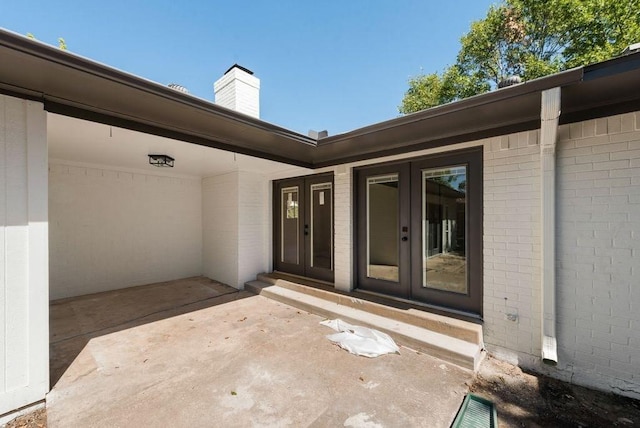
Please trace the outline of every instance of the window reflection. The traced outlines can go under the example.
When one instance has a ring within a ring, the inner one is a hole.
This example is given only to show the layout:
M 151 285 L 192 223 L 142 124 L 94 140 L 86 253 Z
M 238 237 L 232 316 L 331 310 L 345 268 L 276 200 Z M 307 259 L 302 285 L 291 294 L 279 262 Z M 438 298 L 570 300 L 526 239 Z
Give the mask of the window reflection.
M 422 227 L 423 235 L 422 239 L 424 267 L 422 286 L 424 287 L 466 294 L 468 290 L 466 273 L 467 269 L 466 250 L 466 191 L 467 177 L 466 166 L 454 166 L 456 167 L 422 170 Z

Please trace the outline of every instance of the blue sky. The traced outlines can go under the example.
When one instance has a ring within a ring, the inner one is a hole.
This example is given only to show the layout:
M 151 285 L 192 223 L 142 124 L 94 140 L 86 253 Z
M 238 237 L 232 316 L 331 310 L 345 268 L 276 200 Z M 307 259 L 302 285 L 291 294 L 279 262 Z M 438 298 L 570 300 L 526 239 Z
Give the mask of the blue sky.
M 163 84 L 179 83 L 201 98 L 213 100 L 213 82 L 235 62 L 254 71 L 261 80 L 261 119 L 306 134 L 309 129 L 326 130 L 332 135 L 396 117 L 409 77 L 425 72 L 440 71 L 453 62 L 459 47 L 459 39 L 468 29 L 471 22 L 483 17 L 492 1 L 482 0 L 439 1 L 387 0 L 315 0 L 229 1 L 197 0 L 180 2 L 176 0 L 138 1 L 134 0 L 80 1 L 0 0 L 0 26 L 21 34 L 32 33 L 41 41 L 56 45 L 58 36 L 65 38 L 69 51 Z

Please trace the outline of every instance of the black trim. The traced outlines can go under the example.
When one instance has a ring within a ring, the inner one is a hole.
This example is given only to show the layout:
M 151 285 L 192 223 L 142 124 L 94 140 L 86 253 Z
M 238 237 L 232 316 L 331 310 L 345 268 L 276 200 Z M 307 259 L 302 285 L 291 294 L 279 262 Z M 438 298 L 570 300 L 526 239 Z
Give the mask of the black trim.
M 561 125 L 579 122 L 622 114 L 640 111 L 640 100 L 637 99 L 632 100 L 616 104 L 593 107 L 586 111 L 570 112 L 561 115 L 559 119 L 559 124 Z
M 16 88 L 11 87 L 10 85 L 6 85 L 0 84 L 0 95 L 4 95 L 27 100 L 40 102 L 44 102 L 43 95 L 35 92 L 25 91 L 21 91 Z
M 249 70 L 249 69 L 239 65 L 240 64 L 235 63 L 235 64 L 228 68 L 224 73 L 224 75 L 228 74 L 232 69 L 236 68 L 245 72 L 249 74 L 249 75 L 253 75 L 254 74 L 253 71 Z
M 592 64 L 584 67 L 584 81 L 590 81 L 596 79 L 613 76 L 640 68 L 640 55 L 637 53 L 631 53 L 598 63 Z

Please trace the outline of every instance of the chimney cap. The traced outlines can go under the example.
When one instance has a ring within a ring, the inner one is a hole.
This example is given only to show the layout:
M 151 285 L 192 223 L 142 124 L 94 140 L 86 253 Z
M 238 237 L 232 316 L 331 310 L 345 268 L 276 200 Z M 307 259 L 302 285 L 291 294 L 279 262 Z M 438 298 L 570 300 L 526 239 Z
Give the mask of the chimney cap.
M 237 68 L 251 75 L 255 74 L 250 70 L 246 68 L 239 65 L 240 64 L 235 63 L 235 64 L 231 66 L 228 70 L 225 71 L 224 75 L 228 74 L 232 69 Z

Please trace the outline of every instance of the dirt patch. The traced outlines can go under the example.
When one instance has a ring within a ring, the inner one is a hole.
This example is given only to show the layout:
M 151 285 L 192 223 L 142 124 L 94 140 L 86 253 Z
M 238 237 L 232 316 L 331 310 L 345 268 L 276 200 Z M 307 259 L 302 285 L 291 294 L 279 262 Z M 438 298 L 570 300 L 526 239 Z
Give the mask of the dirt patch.
M 40 409 L 12 420 L 6 426 L 6 428 L 43 428 L 47 427 L 47 423 L 46 408 Z
M 471 392 L 495 402 L 497 408 L 500 427 L 623 427 L 640 426 L 640 401 L 573 385 L 541 375 L 523 372 L 520 368 L 488 356 L 470 388 Z

